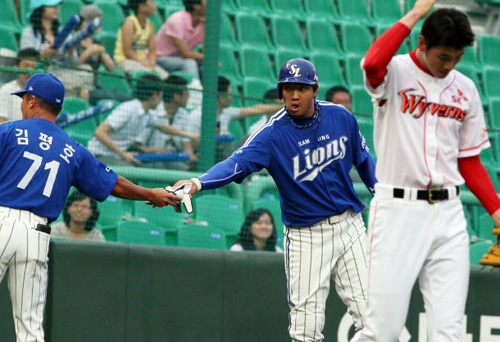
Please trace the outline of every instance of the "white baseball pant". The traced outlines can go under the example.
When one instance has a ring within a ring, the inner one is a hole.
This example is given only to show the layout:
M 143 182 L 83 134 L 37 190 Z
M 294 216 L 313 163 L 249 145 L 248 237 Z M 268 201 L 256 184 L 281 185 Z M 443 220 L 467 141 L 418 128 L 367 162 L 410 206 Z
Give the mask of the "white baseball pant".
M 15 327 L 18 342 L 44 342 L 43 319 L 46 297 L 48 274 L 47 264 L 50 236 L 45 233 L 35 230 L 38 223 L 47 224 L 47 219 L 35 215 L 28 211 L 13 209 L 5 207 L 0 207 L 0 283 L 8 271 L 8 286 L 12 302 Z
M 366 231 L 361 214 L 356 214 L 350 210 L 341 215 L 333 216 L 311 226 L 298 228 L 285 227 L 285 270 L 287 278 L 288 302 L 290 307 L 289 322 L 289 333 L 292 341 L 311 342 L 321 342 L 324 337 L 322 333 L 325 322 L 325 305 L 330 287 L 330 279 L 334 279 L 337 292 L 353 318 L 357 331 L 363 327 L 363 314 L 365 310 L 367 269 L 366 246 Z
M 470 263 L 469 250 L 469 241 L 462 204 L 453 188 L 449 189 L 452 199 L 431 204 L 424 200 L 415 200 L 415 189 L 405 189 L 405 199 L 393 198 L 393 188 L 377 184 L 375 196 L 371 203 L 368 240 L 369 252 L 369 272 L 367 309 L 365 315 L 365 327 L 362 332 L 360 341 L 394 342 L 398 340 L 406 320 L 412 289 L 417 278 L 423 295 L 428 326 L 427 337 L 429 342 L 462 342 L 462 325 L 468 288 Z

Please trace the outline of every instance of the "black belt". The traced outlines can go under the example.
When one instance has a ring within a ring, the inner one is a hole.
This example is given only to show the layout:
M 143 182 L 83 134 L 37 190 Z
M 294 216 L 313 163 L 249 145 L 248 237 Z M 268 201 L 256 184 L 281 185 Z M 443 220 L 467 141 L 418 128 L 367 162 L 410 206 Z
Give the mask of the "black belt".
M 48 234 L 49 236 L 51 232 L 51 227 L 49 225 L 41 224 L 37 224 L 37 228 L 36 226 L 35 230 Z
M 432 204 L 444 200 L 448 200 L 450 196 L 448 189 L 433 189 L 429 190 L 417 190 L 417 200 L 425 200 Z M 393 188 L 393 198 L 404 198 L 405 189 L 399 188 Z M 457 197 L 460 193 L 460 186 L 456 186 Z

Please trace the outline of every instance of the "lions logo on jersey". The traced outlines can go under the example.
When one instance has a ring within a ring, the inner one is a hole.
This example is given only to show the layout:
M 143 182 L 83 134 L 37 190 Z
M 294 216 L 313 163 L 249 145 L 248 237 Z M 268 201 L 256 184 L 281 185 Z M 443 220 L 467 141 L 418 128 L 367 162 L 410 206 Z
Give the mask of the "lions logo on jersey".
M 338 139 L 335 139 L 323 146 L 318 147 L 312 151 L 307 147 L 303 152 L 304 162 L 301 162 L 300 153 L 293 157 L 294 178 L 296 181 L 299 177 L 303 177 L 298 182 L 309 181 L 313 181 L 323 169 L 329 165 L 334 161 L 345 157 L 347 149 L 346 144 L 348 140 L 348 136 L 342 136 Z M 301 169 L 301 164 L 305 164 L 303 169 Z

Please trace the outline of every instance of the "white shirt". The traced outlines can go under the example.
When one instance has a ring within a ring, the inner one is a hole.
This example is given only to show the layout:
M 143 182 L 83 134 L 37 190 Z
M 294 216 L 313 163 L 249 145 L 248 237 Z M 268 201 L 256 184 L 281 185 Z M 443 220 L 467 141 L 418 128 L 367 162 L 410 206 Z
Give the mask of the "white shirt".
M 229 127 L 230 122 L 235 119 L 240 115 L 241 109 L 236 107 L 229 107 L 223 109 L 218 120 L 220 124 L 220 130 L 219 134 L 224 135 L 230 134 Z
M 382 84 L 375 89 L 371 87 L 365 76 L 365 87 L 372 97 L 374 104 L 374 136 L 375 150 L 378 157 L 376 175 L 381 184 L 397 187 L 407 187 L 421 189 L 456 186 L 465 183 L 458 170 L 457 158 L 479 155 L 482 150 L 490 146 L 480 97 L 476 87 L 471 80 L 456 70 L 451 71 L 443 80 L 434 77 L 422 70 L 410 56 L 407 54 L 394 57 L 388 67 L 388 72 Z
M 18 96 L 9 94 L 23 88 L 17 82 L 17 80 L 14 80 L 5 84 L 0 87 L 0 116 L 6 117 L 9 121 L 16 120 L 21 120 L 22 118 L 21 105 L 23 99 Z
M 230 248 L 231 251 L 241 252 L 244 251 L 244 250 L 241 244 L 237 243 Z M 281 247 L 277 246 L 275 246 L 275 252 L 279 253 L 283 253 L 283 249 Z
M 159 124 L 156 116 L 151 114 L 151 112 L 145 112 L 140 101 L 137 98 L 123 103 L 117 107 L 113 111 L 106 120 L 112 129 L 109 133 L 110 137 L 119 148 L 125 151 L 131 147 L 136 142 L 145 143 L 144 138 L 146 137 L 145 133 L 148 129 L 157 127 Z M 101 156 L 112 156 L 116 154 L 94 136 L 89 142 L 88 148 L 94 155 Z
M 267 118 L 266 116 L 262 116 L 261 118 L 250 126 L 248 130 L 248 134 L 250 135 L 252 134 L 259 129 L 262 125 L 266 123 L 268 119 Z

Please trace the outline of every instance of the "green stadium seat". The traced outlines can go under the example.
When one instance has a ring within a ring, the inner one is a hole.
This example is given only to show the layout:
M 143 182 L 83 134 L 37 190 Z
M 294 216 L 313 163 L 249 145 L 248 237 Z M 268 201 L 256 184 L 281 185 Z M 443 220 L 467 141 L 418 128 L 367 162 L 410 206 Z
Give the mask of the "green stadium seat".
M 291 19 L 304 21 L 307 15 L 304 10 L 302 6 L 302 0 L 270 0 L 271 7 L 274 12 L 274 16 L 286 17 Z
M 363 72 L 360 65 L 361 61 L 363 57 L 359 56 L 352 55 L 347 57 L 346 61 L 345 66 L 347 81 L 350 86 L 363 86 L 364 84 Z
M 459 64 L 457 65 L 461 65 L 466 66 L 472 68 L 476 70 L 476 72 L 480 69 L 476 56 L 475 51 L 473 47 L 467 47 L 463 56 Z
M 364 87 L 352 87 L 353 105 L 353 112 L 356 114 L 373 115 L 373 104 L 371 100 L 371 96 L 369 95 Z
M 219 229 L 224 230 L 228 234 L 240 232 L 239 231 L 244 220 L 243 202 L 224 196 L 218 195 L 205 195 L 195 199 L 195 214 L 196 220 L 208 222 L 210 226 Z
M 362 25 L 353 23 L 344 23 L 340 25 L 340 31 L 344 49 L 347 54 L 351 54 L 360 55 L 364 56 L 372 44 L 372 40 L 370 32 L 367 26 Z
M 230 48 L 234 50 L 238 47 L 238 44 L 231 21 L 229 17 L 226 13 L 222 13 L 221 16 L 221 22 L 220 43 L 221 47 L 225 47 L 226 49 Z
M 492 98 L 491 100 L 490 98 L 489 110 L 488 115 L 489 113 L 489 121 L 492 127 L 496 129 L 500 129 L 500 98 Z
M 417 0 L 405 0 L 405 11 L 406 13 L 410 11 L 413 8 L 416 1 Z
M 390 28 L 393 24 L 394 23 L 390 23 L 382 22 L 384 23 L 380 23 L 375 26 L 375 36 L 376 40 L 378 38 Z M 398 50 L 396 54 L 405 54 L 409 52 L 408 43 L 406 39 L 402 44 Z
M 62 26 L 64 26 L 72 16 L 79 13 L 80 9 L 84 6 L 85 6 L 84 2 L 80 0 L 65 0 L 60 4 L 59 9 L 59 15 L 60 21 Z
M 396 22 L 401 19 L 402 13 L 399 0 L 371 0 L 371 6 L 373 17 L 379 22 L 389 23 L 392 26 Z
M 369 24 L 372 20 L 369 13 L 369 9 L 368 4 L 366 0 L 337 0 L 340 18 L 345 22 L 352 21 L 359 23 Z M 356 37 L 355 35 L 351 37 Z
M 272 37 L 274 41 L 276 46 L 285 47 L 290 50 L 296 51 L 297 54 L 305 54 L 306 48 L 299 23 L 295 20 L 289 18 L 283 17 L 275 17 L 271 19 L 271 25 Z
M 260 16 L 269 17 L 272 12 L 267 0 L 235 0 L 239 13 L 250 13 L 260 15 Z
M 237 142 L 245 136 L 245 128 L 244 130 L 243 125 L 244 123 L 240 120 L 232 120 L 229 125 L 229 129 L 230 133 L 234 136 L 234 140 L 233 143 Z
M 479 262 L 482 259 L 483 255 L 488 253 L 492 244 L 487 242 L 482 242 L 478 243 L 474 243 L 470 245 L 470 263 L 473 265 L 480 265 Z
M 102 26 L 102 31 L 109 34 L 114 35 L 116 40 L 119 29 L 123 23 L 125 19 L 125 15 L 121 7 L 116 3 L 106 2 L 102 2 L 97 5 L 102 9 L 104 18 Z
M 233 49 L 221 46 L 219 50 L 219 61 L 221 65 L 219 74 L 234 80 L 238 80 L 236 84 L 239 84 L 241 79 L 241 75 L 238 68 L 238 64 L 236 59 L 235 52 Z
M 184 217 L 182 214 L 176 213 L 172 207 L 162 209 L 154 208 L 151 206 L 139 201 L 134 201 L 134 217 L 141 219 L 141 218 L 146 219 L 148 223 L 153 223 L 164 229 L 173 230 L 177 231 L 182 225 L 184 221 Z
M 409 42 L 410 40 L 410 51 L 412 51 L 416 49 L 418 45 L 419 40 L 421 33 L 421 27 L 414 27 L 411 32 L 410 35 Z
M 304 4 L 305 10 L 309 17 L 322 20 L 326 20 L 336 22 L 339 20 L 339 15 L 333 1 L 331 0 L 304 0 Z
M 324 51 L 330 54 L 333 54 L 341 58 L 345 54 L 340 45 L 337 35 L 337 33 L 332 23 L 327 21 L 323 21 L 311 19 L 311 20 L 306 21 L 306 30 L 308 43 L 311 50 L 318 51 Z
M 242 70 L 243 77 L 253 77 L 266 79 L 272 81 L 276 82 L 276 75 L 272 65 L 271 61 L 267 52 L 262 50 L 251 47 L 243 47 L 240 53 L 240 58 Z
M 64 130 L 74 139 L 82 144 L 82 145 L 87 146 L 89 141 L 92 137 L 97 127 L 95 116 L 87 119 L 67 127 Z M 71 114 L 75 114 L 82 110 L 86 109 L 91 107 L 89 103 L 85 100 L 80 98 L 74 98 L 70 97 L 64 99 L 63 110 L 67 111 Z
M 30 8 L 30 4 L 31 0 L 21 0 L 19 1 L 20 5 L 20 22 L 23 27 L 28 26 L 30 25 L 30 21 L 28 15 L 29 10 Z
M 165 14 L 164 16 L 166 21 L 173 13 L 180 11 L 184 11 L 185 9 L 185 8 L 182 2 L 173 2 L 173 3 L 162 8 L 164 9 Z M 123 1 L 127 1 L 129 0 L 125 0 Z
M 238 10 L 238 9 L 234 3 L 233 0 L 222 0 L 222 5 L 221 3 L 222 11 L 223 12 L 232 15 L 236 14 Z
M 154 23 L 155 27 L 155 32 L 158 32 L 162 25 L 163 25 L 164 21 L 160 14 L 160 11 L 157 10 L 155 14 L 156 15 L 151 16 L 149 19 Z
M 126 77 L 127 75 L 125 71 L 121 70 L 116 70 L 112 72 L 106 72 L 106 74 L 98 74 L 97 82 L 100 87 L 107 90 L 128 94 L 132 93 L 129 83 Z M 104 69 L 100 69 L 100 73 L 104 71 Z
M 268 51 L 272 49 L 273 46 L 269 37 L 266 25 L 263 18 L 253 15 L 242 13 L 238 13 L 235 17 L 235 24 L 238 38 L 239 42 L 243 45 L 249 45 L 256 48 Z
M 98 229 L 101 230 L 102 234 L 103 234 L 106 241 L 109 242 L 116 242 L 117 236 L 117 230 L 116 226 L 99 226 Z
M 125 214 L 129 213 L 127 209 L 123 203 L 123 200 L 119 198 L 113 196 L 109 196 L 105 201 L 99 203 L 98 206 L 100 213 L 98 220 L 99 224 L 104 227 L 109 226 L 117 226 L 118 223 L 122 221 Z
M 258 78 L 249 77 L 244 79 L 242 83 L 243 93 L 245 97 L 252 98 L 250 99 L 245 99 L 245 105 L 250 106 L 264 102 L 262 101 L 266 92 L 271 89 L 276 89 L 276 83 L 269 80 Z
M 275 67 L 275 71 L 277 75 L 279 75 L 279 71 L 282 65 L 286 62 L 291 59 L 298 58 L 305 58 L 305 55 L 304 55 L 300 53 L 295 50 L 289 49 L 285 47 L 279 47 L 274 54 Z
M 114 52 L 116 44 L 117 37 L 117 33 L 108 33 L 102 32 L 95 36 L 101 44 L 105 47 L 106 51 L 110 56 L 114 56 Z
M 478 37 L 477 42 L 478 40 L 478 57 L 479 61 L 484 65 L 482 66 L 487 66 L 500 67 L 500 60 L 499 56 L 500 46 L 500 37 L 492 35 L 483 35 Z
M 165 246 L 165 233 L 163 229 L 152 223 L 143 222 L 139 221 L 125 221 L 118 224 L 117 229 L 117 242 L 148 245 Z
M 492 68 L 484 68 L 482 74 L 482 78 L 483 82 L 484 90 L 487 95 L 491 97 L 500 97 L 500 68 L 496 69 Z
M 226 249 L 227 247 L 226 234 L 223 230 L 211 228 L 210 226 L 196 225 L 190 225 L 186 224 L 179 230 L 178 235 L 178 243 L 179 247 L 205 248 L 216 249 Z
M 0 28 L 9 31 L 13 33 L 21 33 L 22 27 L 21 23 L 19 20 L 16 9 L 14 3 L 16 2 L 7 0 L 2 2 L 2 9 L 0 12 Z M 16 51 L 18 50 L 13 50 Z
M 14 32 L 6 28 L 7 27 L 0 26 L 0 48 L 3 48 L 18 52 L 17 51 L 19 50 L 19 46 Z
M 318 52 L 314 52 L 311 56 L 311 61 L 315 66 L 317 70 L 319 76 L 319 80 L 322 86 L 324 83 L 327 84 L 346 85 L 346 82 L 342 73 L 342 69 L 338 58 L 332 55 L 325 53 Z

